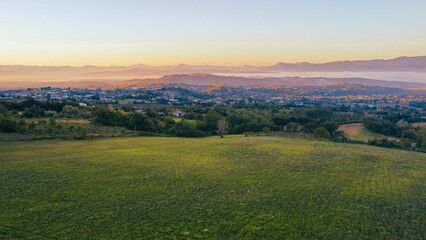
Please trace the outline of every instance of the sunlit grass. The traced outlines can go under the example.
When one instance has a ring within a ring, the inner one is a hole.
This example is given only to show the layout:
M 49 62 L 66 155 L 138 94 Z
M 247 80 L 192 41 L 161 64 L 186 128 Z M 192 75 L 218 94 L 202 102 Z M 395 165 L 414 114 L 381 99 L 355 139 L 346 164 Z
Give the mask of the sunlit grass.
M 103 139 L 74 141 L 0 142 L 0 239 L 20 238 L 123 239 L 137 238 L 148 239 L 418 239 L 424 238 L 426 186 L 426 155 L 422 153 L 297 138 L 228 136 L 222 139 L 216 137 L 197 139 L 148 137 Z
M 386 138 L 390 140 L 399 141 L 397 138 L 383 135 L 383 134 L 376 133 L 365 128 L 363 124 L 361 123 L 354 123 L 350 124 L 340 125 L 340 130 L 344 131 L 345 135 L 351 140 L 364 142 L 368 142 L 368 140 Z

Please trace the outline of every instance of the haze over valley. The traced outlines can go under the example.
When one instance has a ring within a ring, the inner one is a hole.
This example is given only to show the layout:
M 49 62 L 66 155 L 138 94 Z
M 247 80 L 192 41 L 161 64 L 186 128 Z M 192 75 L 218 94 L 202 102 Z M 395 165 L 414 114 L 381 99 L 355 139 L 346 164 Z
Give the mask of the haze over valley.
M 319 78 L 324 78 L 322 84 L 335 84 L 338 79 L 343 78 L 339 83 L 362 84 L 371 83 L 367 85 L 377 84 L 381 86 L 390 86 L 417 87 L 421 86 L 413 82 L 426 84 L 426 57 L 401 57 L 396 59 L 384 60 L 352 61 L 331 62 L 322 64 L 300 63 L 291 64 L 282 62 L 269 66 L 234 66 L 188 65 L 183 64 L 179 65 L 154 67 L 141 64 L 129 66 L 112 66 L 108 67 L 92 66 L 75 67 L 67 66 L 36 66 L 0 65 L 0 89 L 52 86 L 75 87 L 80 83 L 81 87 L 110 88 L 124 86 L 125 84 L 138 82 L 137 86 L 148 86 L 154 84 L 165 84 L 164 77 L 172 79 L 170 82 L 200 85 L 214 85 L 222 82 L 232 86 L 264 86 L 287 85 L 294 86 L 310 84 L 314 85 L 318 84 Z M 373 80 L 378 80 L 402 82 L 407 82 L 407 84 L 400 84 Z M 204 75 L 216 75 L 219 77 L 207 79 Z

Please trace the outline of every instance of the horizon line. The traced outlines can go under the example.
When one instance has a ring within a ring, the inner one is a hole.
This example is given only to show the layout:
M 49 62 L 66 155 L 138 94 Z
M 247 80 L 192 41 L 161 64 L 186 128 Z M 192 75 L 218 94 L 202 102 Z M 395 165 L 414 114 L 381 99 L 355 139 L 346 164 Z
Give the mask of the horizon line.
M 341 62 L 349 62 L 372 61 L 381 61 L 379 60 L 386 61 L 393 60 L 401 58 L 411 58 L 426 57 L 426 55 L 418 55 L 412 56 L 405 55 L 401 56 L 397 56 L 392 58 L 380 58 L 368 59 L 346 60 L 337 60 L 321 62 L 304 61 L 296 62 L 292 62 L 280 61 L 266 65 L 254 65 L 250 64 L 234 65 L 220 65 L 204 63 L 200 64 L 183 63 L 173 64 L 157 65 L 153 65 L 142 63 L 137 63 L 126 65 L 98 65 L 94 64 L 76 65 L 44 65 L 22 64 L 0 64 L 0 66 L 12 66 L 35 67 L 71 67 L 75 68 L 94 67 L 102 67 L 106 68 L 111 67 L 133 67 L 138 65 L 142 65 L 146 67 L 156 68 L 161 67 L 167 67 L 190 66 L 204 66 L 227 67 L 266 67 L 275 65 L 280 63 L 293 64 L 300 64 L 304 63 L 315 64 L 323 64 Z

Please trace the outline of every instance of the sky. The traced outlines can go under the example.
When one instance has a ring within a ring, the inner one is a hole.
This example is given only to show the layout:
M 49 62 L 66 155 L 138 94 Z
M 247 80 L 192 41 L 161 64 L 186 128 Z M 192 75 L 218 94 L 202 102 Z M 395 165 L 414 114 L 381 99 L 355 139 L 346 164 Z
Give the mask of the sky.
M 89 65 L 129 65 L 138 63 L 151 65 L 198 64 L 231 65 L 269 65 L 280 61 L 287 62 L 325 62 L 339 60 L 348 60 L 371 59 L 426 55 L 426 0 L 420 0 L 237 0 L 119 0 L 75 0 L 69 1 L 47 0 L 0 0 L 0 64 L 47 65 L 72 65 L 76 66 Z

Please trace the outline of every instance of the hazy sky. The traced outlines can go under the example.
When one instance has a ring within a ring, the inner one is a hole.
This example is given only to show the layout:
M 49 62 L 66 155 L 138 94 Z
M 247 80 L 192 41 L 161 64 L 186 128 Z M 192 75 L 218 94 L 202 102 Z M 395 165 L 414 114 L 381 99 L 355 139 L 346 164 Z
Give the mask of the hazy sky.
M 391 58 L 403 55 L 407 56 L 426 55 L 426 0 L 259 0 L 255 1 L 247 0 L 94 0 L 0 0 L 0 64 L 55 65 L 125 65 L 139 63 L 154 65 L 177 64 L 181 63 L 200 64 L 240 65 L 244 64 L 265 65 L 280 61 L 293 62 L 305 61 L 320 62 L 336 60 L 345 60 L 383 58 Z

